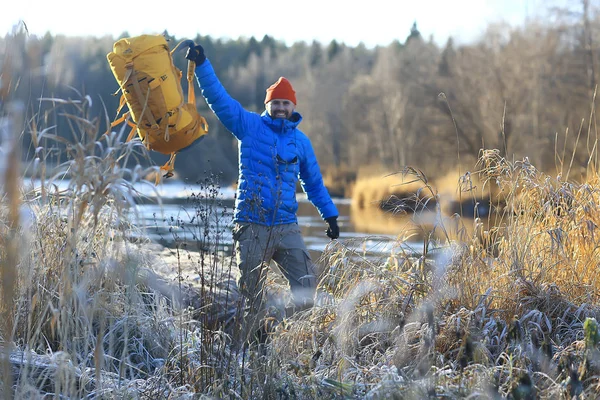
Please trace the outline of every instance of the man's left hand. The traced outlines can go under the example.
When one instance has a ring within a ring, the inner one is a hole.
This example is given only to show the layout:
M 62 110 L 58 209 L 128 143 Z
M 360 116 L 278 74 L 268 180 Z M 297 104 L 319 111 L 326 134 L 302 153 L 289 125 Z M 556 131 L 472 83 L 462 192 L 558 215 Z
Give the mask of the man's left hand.
M 338 238 L 340 233 L 339 228 L 337 221 L 337 216 L 335 217 L 331 217 L 326 219 L 327 225 L 328 223 L 328 228 L 326 232 L 327 236 L 333 240 Z
M 190 60 L 195 62 L 196 66 L 200 65 L 204 62 L 206 58 L 203 47 L 201 45 L 197 45 L 194 47 L 190 47 L 187 52 L 186 55 L 186 59 Z

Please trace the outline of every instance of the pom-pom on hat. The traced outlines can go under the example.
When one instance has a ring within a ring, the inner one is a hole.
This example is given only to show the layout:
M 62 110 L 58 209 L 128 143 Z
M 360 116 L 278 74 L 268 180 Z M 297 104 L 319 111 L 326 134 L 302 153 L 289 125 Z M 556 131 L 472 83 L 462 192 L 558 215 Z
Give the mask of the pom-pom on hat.
M 296 105 L 296 99 L 295 92 L 290 82 L 284 77 L 280 77 L 279 79 L 266 90 L 266 95 L 264 103 L 266 104 L 273 99 L 284 99 L 290 101 Z

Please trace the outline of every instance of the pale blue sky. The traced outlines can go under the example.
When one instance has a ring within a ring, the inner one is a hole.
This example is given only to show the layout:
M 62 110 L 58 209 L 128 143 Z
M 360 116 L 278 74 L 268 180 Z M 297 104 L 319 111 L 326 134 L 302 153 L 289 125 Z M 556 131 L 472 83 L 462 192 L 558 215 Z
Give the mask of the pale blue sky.
M 369 47 L 388 44 L 395 39 L 404 41 L 415 19 L 424 38 L 431 35 L 442 46 L 450 35 L 459 43 L 469 42 L 482 34 L 489 23 L 504 21 L 514 26 L 522 24 L 526 18 L 534 18 L 543 15 L 549 5 L 559 4 L 578 9 L 581 2 L 576 0 L 369 0 L 362 2 L 347 0 L 283 0 L 273 1 L 229 0 L 163 1 L 157 0 L 104 0 L 100 1 L 64 0 L 7 0 L 0 14 L 0 35 L 8 34 L 21 19 L 25 22 L 30 33 L 40 35 L 48 31 L 53 34 L 106 36 L 117 36 L 126 30 L 131 35 L 146 33 L 160 33 L 165 30 L 178 38 L 193 38 L 198 33 L 216 38 L 261 37 L 267 34 L 289 45 L 297 41 L 329 43 L 333 39 L 354 46 L 361 42 Z

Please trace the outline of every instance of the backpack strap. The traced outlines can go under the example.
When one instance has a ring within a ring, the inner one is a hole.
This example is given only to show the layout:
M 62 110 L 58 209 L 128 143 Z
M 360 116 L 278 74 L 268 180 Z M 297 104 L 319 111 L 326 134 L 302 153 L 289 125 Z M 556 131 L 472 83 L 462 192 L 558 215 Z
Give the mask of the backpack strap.
M 131 130 L 126 140 L 126 142 L 128 142 L 132 140 L 136 134 L 137 132 L 137 126 L 134 125 L 136 124 L 132 124 L 129 126 L 133 125 Z
M 188 60 L 187 76 L 188 86 L 188 94 L 187 99 L 190 104 L 196 105 L 195 91 L 193 77 L 194 79 L 195 62 L 190 60 Z
M 136 74 L 133 68 L 133 61 L 126 64 L 127 71 L 126 78 L 124 82 L 125 85 L 130 79 L 132 81 L 134 89 L 138 98 L 140 99 L 145 98 L 141 114 L 142 115 L 141 119 L 145 115 L 151 125 L 151 129 L 158 129 L 158 125 L 151 111 L 147 106 L 151 90 L 150 85 L 145 96 L 142 91 L 139 82 L 136 77 Z
M 177 154 L 176 152 L 172 152 L 170 158 L 164 165 L 160 167 L 160 172 L 164 171 L 166 173 L 161 177 L 167 178 L 171 178 L 174 174 L 174 165 Z M 160 174 L 156 174 L 155 183 L 157 186 L 160 181 L 161 176 Z
M 137 132 L 137 125 L 134 123 L 129 119 L 130 113 L 129 111 L 117 119 L 116 119 L 110 124 L 110 128 L 113 128 L 123 122 L 126 121 L 127 125 L 129 125 L 132 129 L 129 134 L 126 140 L 126 142 L 128 142 L 133 139 L 133 138 Z M 111 131 L 109 130 L 105 133 L 107 134 Z
M 118 108 L 116 112 L 116 116 L 118 116 L 123 108 L 126 104 L 126 99 L 124 94 L 122 94 L 120 98 L 119 104 Z
M 111 123 L 110 127 L 112 128 L 121 123 L 125 121 L 129 115 L 129 112 L 126 113 L 120 117 L 116 119 Z
M 194 61 L 188 60 L 187 76 L 188 86 L 188 95 L 187 102 L 194 105 L 196 104 L 194 85 L 194 73 L 196 65 Z M 172 57 L 177 50 L 185 47 L 194 48 L 195 44 L 193 41 L 188 39 L 189 40 L 182 40 L 175 46 L 171 52 Z

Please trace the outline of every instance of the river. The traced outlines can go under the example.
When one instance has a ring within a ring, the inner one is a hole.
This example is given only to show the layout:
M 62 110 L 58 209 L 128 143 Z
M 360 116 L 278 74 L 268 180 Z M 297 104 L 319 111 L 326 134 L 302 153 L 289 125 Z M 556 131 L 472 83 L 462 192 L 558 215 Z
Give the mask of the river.
M 153 187 L 146 185 L 137 188 L 143 195 L 138 201 L 136 223 L 150 239 L 167 247 L 184 244 L 189 250 L 214 249 L 229 251 L 232 244 L 231 229 L 235 190 L 231 188 L 222 188 L 211 186 L 184 184 L 180 180 Z M 422 241 L 418 239 L 400 241 L 398 236 L 406 233 L 407 218 L 400 219 L 376 209 L 368 213 L 354 211 L 350 199 L 333 198 L 340 214 L 338 221 L 340 228 L 339 244 L 356 250 L 366 256 L 383 256 L 402 251 L 413 254 L 422 252 Z M 318 257 L 332 241 L 325 234 L 326 226 L 316 209 L 302 192 L 297 195 L 299 205 L 298 220 L 306 244 L 313 257 Z
M 135 184 L 137 206 L 130 211 L 132 219 L 139 232 L 132 233 L 132 237 L 143 236 L 166 247 L 172 248 L 178 246 L 196 251 L 200 250 L 232 252 L 232 239 L 231 232 L 235 190 L 229 186 L 224 188 L 213 185 L 188 184 L 178 181 L 170 181 L 156 186 L 151 183 Z M 339 213 L 340 236 L 335 244 L 354 251 L 362 257 L 377 258 L 402 253 L 413 255 L 423 253 L 423 238 L 417 234 L 412 216 L 399 217 L 375 208 L 358 211 L 349 198 L 333 198 Z M 298 193 L 298 221 L 307 247 L 313 258 L 317 260 L 332 242 L 326 235 L 326 224 L 321 218 L 316 209 L 307 199 L 305 193 Z M 60 190 L 67 189 L 68 181 L 56 181 L 52 183 Z M 25 182 L 25 186 L 40 187 L 39 180 Z

